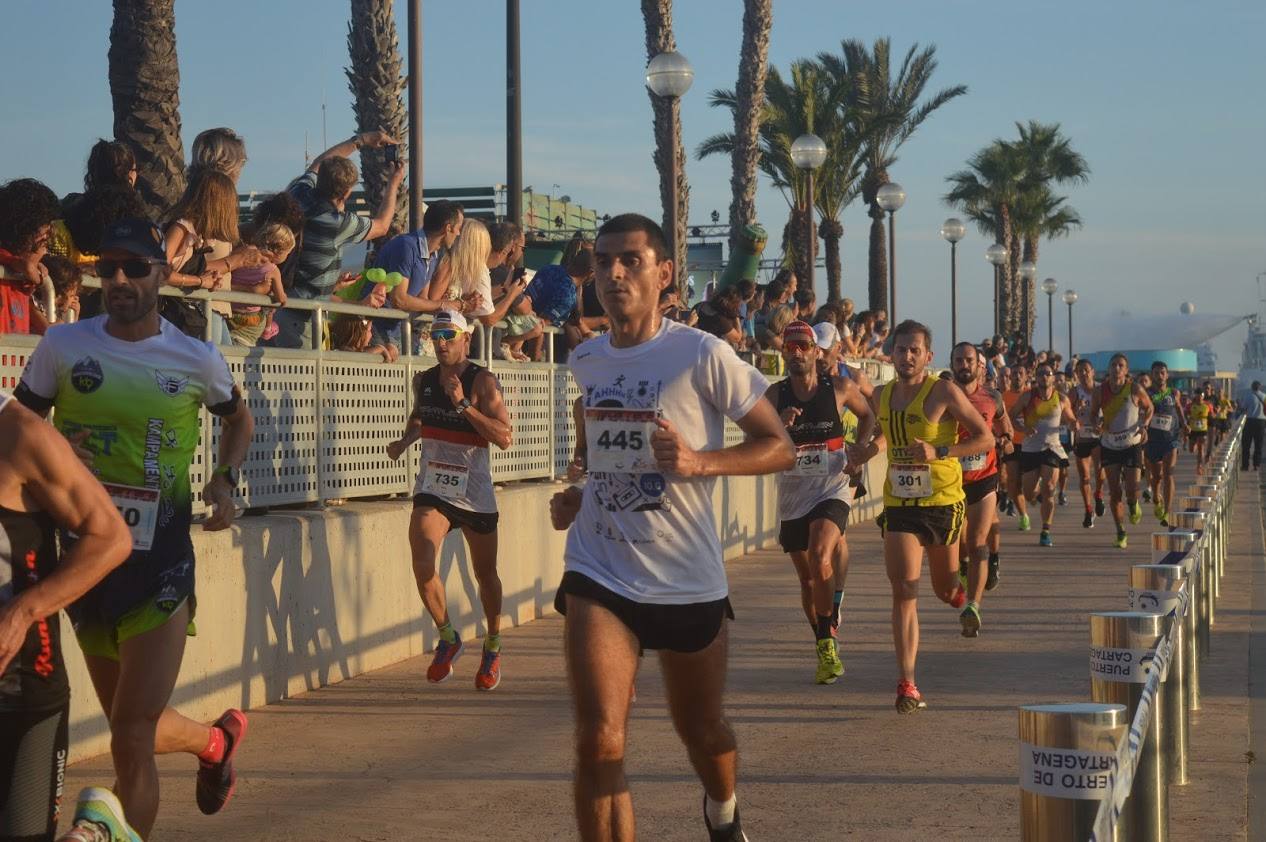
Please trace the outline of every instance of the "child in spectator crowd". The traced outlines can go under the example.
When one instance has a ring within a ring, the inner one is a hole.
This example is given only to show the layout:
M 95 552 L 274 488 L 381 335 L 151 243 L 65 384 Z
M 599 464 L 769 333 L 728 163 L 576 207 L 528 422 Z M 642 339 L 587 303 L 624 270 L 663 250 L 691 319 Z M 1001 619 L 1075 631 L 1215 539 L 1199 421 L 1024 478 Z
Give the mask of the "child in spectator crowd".
M 287 299 L 279 267 L 294 249 L 295 237 L 289 228 L 279 223 L 270 222 L 254 231 L 251 242 L 272 259 L 256 267 L 233 269 L 231 277 L 232 290 L 269 295 L 279 306 L 285 306 Z M 229 320 L 230 332 L 234 344 L 251 347 L 257 344 L 271 319 L 272 310 L 265 311 L 260 305 L 231 304 L 232 315 Z

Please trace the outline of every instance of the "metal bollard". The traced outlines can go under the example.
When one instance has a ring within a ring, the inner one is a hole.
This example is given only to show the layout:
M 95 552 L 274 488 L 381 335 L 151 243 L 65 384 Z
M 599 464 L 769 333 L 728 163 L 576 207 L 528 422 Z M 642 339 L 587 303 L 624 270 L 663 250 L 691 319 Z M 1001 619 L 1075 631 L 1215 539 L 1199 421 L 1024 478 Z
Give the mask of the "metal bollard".
M 1200 590 L 1201 570 L 1196 533 L 1188 530 L 1176 530 L 1169 532 L 1152 533 L 1152 564 L 1175 564 L 1181 567 L 1186 578 L 1187 596 L 1187 609 L 1184 616 L 1183 641 L 1185 660 L 1184 684 L 1187 711 L 1200 711 L 1200 694 L 1201 616 L 1203 595 Z
M 1024 705 L 1019 710 L 1021 831 L 1024 842 L 1082 842 L 1090 837 L 1097 813 L 1103 800 L 1109 796 L 1112 773 L 1116 771 L 1116 753 L 1128 733 L 1129 722 L 1124 704 L 1071 703 Z M 1127 838 L 1124 812 L 1111 839 L 1116 842 Z
M 1166 690 L 1164 695 L 1165 717 L 1167 784 L 1180 786 L 1188 783 L 1188 761 L 1189 721 L 1187 703 L 1188 686 L 1186 618 L 1188 594 L 1186 590 L 1187 578 L 1180 564 L 1136 564 L 1131 567 L 1128 609 L 1134 611 L 1163 613 L 1175 627 L 1174 646 L 1165 680 Z
M 1190 485 L 1187 493 L 1192 496 L 1209 498 L 1214 500 L 1214 516 L 1217 526 L 1215 533 L 1217 566 L 1218 576 L 1224 575 L 1224 566 L 1226 551 L 1226 543 L 1227 525 L 1225 499 L 1220 486 L 1213 483 L 1203 482 Z
M 1215 607 L 1213 599 L 1212 579 L 1202 538 L 1207 522 L 1206 513 L 1198 511 L 1181 511 L 1171 514 L 1171 525 L 1176 527 L 1175 531 L 1188 531 L 1197 536 L 1193 551 L 1196 555 L 1199 565 L 1198 587 L 1199 599 L 1197 618 L 1197 641 L 1201 655 L 1209 655 L 1211 641 L 1210 632 L 1215 616 Z
M 1092 700 L 1099 703 L 1125 704 L 1128 718 L 1132 722 L 1141 701 L 1150 663 L 1163 639 L 1167 621 L 1163 614 L 1139 612 L 1091 612 L 1090 617 L 1091 648 L 1090 656 Z M 1165 688 L 1161 683 L 1152 704 L 1149 722 L 1138 756 L 1132 790 L 1123 812 L 1129 814 L 1130 839 L 1145 842 L 1165 842 L 1168 837 L 1168 801 L 1166 781 L 1164 702 Z
M 1216 517 L 1216 501 L 1211 498 L 1200 496 L 1185 496 L 1179 501 L 1184 511 L 1200 511 L 1206 513 L 1206 524 L 1202 537 L 1204 548 L 1203 561 L 1209 568 L 1209 580 L 1212 599 L 1210 604 L 1215 606 L 1220 596 L 1220 577 L 1217 570 L 1218 523 Z M 1210 613 L 1210 625 L 1215 621 L 1214 612 Z

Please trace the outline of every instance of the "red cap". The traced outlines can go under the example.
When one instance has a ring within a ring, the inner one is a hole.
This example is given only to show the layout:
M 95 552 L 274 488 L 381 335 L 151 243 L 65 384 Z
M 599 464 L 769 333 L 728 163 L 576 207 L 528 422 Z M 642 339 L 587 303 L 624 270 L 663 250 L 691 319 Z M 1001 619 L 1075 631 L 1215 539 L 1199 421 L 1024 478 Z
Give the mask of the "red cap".
M 796 320 L 789 323 L 783 330 L 782 337 L 783 341 L 801 341 L 811 345 L 816 343 L 816 336 L 811 326 L 805 322 L 800 320 Z

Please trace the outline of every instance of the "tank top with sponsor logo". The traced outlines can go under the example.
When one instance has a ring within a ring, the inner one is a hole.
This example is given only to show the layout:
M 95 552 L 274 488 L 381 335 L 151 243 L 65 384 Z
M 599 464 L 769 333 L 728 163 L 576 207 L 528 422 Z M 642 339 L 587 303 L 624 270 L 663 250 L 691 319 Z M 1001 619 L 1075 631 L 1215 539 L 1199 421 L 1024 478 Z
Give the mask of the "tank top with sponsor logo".
M 780 473 L 777 478 L 779 497 L 779 518 L 783 521 L 803 517 L 819 503 L 829 499 L 850 500 L 848 475 L 844 472 L 847 460 L 844 444 L 844 428 L 838 408 L 835 388 L 830 378 L 818 376 L 816 391 L 806 400 L 800 400 L 795 394 L 790 377 L 781 381 L 776 392 L 776 409 L 781 413 L 790 407 L 802 410 L 787 432 L 796 448 L 797 461 L 790 470 Z
M 962 468 L 957 458 L 951 457 L 924 462 L 918 462 L 910 450 L 918 439 L 934 447 L 949 446 L 955 443 L 958 433 L 958 423 L 948 416 L 934 423 L 926 419 L 925 401 L 939 379 L 927 377 L 907 406 L 899 410 L 892 407 L 891 402 L 896 380 L 886 383 L 880 393 L 878 422 L 887 442 L 889 468 L 884 487 L 884 502 L 886 507 L 950 505 L 964 500 Z
M 457 508 L 478 513 L 496 513 L 497 509 L 490 469 L 488 442 L 453 404 L 440 381 L 440 369 L 438 365 L 414 376 L 414 416 L 422 422 L 422 463 L 413 493 L 439 497 Z M 459 377 L 464 395 L 469 399 L 472 394 L 475 380 L 484 368 L 469 361 Z

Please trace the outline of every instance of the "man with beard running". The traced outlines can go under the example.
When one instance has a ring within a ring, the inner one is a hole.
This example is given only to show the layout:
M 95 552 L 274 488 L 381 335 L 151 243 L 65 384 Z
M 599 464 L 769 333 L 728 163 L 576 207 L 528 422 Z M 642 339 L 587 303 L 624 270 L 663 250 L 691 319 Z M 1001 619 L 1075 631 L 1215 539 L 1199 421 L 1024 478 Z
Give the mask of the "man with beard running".
M 1196 455 L 1196 472 L 1198 477 L 1203 474 L 1208 451 L 1206 447 L 1213 407 L 1205 398 L 1205 392 L 1204 388 L 1197 388 L 1187 412 L 1190 421 L 1189 442 L 1189 450 Z
M 581 391 L 575 465 L 590 472 L 587 483 L 553 495 L 549 511 L 555 529 L 568 529 L 564 574 L 554 604 L 564 616 L 564 647 L 576 717 L 575 809 L 582 840 L 633 840 L 636 836 L 632 799 L 624 769 L 627 726 L 634 681 L 643 649 L 657 649 L 671 717 L 703 787 L 704 822 L 712 842 L 745 842 L 735 796 L 738 745 L 723 710 L 731 606 L 712 500 L 716 476 L 769 474 L 791 469 L 796 453 L 775 410 L 764 396 L 769 383 L 720 339 L 660 317 L 659 295 L 678 275 L 660 226 L 644 216 L 626 213 L 604 222 L 595 239 L 595 282 L 612 330 L 575 348 L 568 362 Z M 742 443 L 725 447 L 724 419 L 732 419 L 747 436 Z
M 765 395 L 778 411 L 796 449 L 796 461 L 792 468 L 778 475 L 779 541 L 784 551 L 790 555 L 800 580 L 803 609 L 815 635 L 817 651 L 816 683 L 833 684 L 843 673 L 834 630 L 834 556 L 847 527 L 851 494 L 846 469 L 849 462 L 841 416 L 846 408 L 858 418 L 857 440 L 870 441 L 875 419 L 859 389 L 846 379 L 819 374 L 817 363 L 820 351 L 813 328 L 803 321 L 793 321 L 784 329 L 782 353 L 789 376 L 769 388 Z
M 991 448 L 982 453 L 960 458 L 966 507 L 966 527 L 963 531 L 961 554 L 966 553 L 967 559 L 965 566 L 960 559 L 960 571 L 965 568 L 967 602 L 959 616 L 963 637 L 977 637 L 981 626 L 980 607 L 984 592 L 996 587 L 999 575 L 998 554 L 990 552 L 989 541 L 998 524 L 998 511 L 996 502 L 999 474 L 997 448 Z M 1011 435 L 1011 427 L 1000 393 L 982 384 L 985 367 L 976 347 L 971 342 L 960 342 L 952 351 L 951 362 L 954 379 L 996 438 Z M 960 427 L 958 441 L 964 441 L 971 435 L 968 429 Z
M 1100 464 L 1099 418 L 1091 414 L 1096 386 L 1093 364 L 1088 359 L 1080 359 L 1075 366 L 1075 383 L 1070 393 L 1070 398 L 1077 421 L 1077 428 L 1073 441 L 1073 453 L 1077 466 L 1081 492 L 1085 509 L 1082 528 L 1093 528 L 1095 518 L 1102 515 L 1104 511 L 1102 492 L 1104 474 Z M 1092 499 L 1092 475 L 1094 479 Z
M 933 356 L 931 331 L 924 325 L 907 319 L 894 331 L 892 359 L 897 377 L 878 390 L 871 406 L 878 419 L 876 438 L 858 456 L 865 461 L 887 448 L 889 463 L 884 489 L 884 510 L 879 520 L 884 540 L 885 565 L 892 589 L 892 625 L 899 675 L 896 703 L 897 713 L 908 714 L 927 707 L 914 681 L 919 637 L 917 602 L 923 555 L 926 549 L 934 591 L 939 599 L 960 610 L 967 600 L 958 580 L 958 544 L 966 513 L 960 459 L 983 453 L 994 446 L 994 437 L 982 416 L 958 387 L 926 373 Z M 959 426 L 968 430 L 968 438 L 960 439 Z
M 190 720 L 168 705 L 182 663 L 187 635 L 194 634 L 195 556 L 190 533 L 193 497 L 188 473 L 202 429 L 202 406 L 220 419 L 219 459 L 201 493 L 211 510 L 203 531 L 227 530 L 235 515 L 233 496 L 255 423 L 215 345 L 189 337 L 157 313 L 158 290 L 171 274 L 160 229 L 146 220 L 125 219 L 106 227 L 97 264 L 106 315 L 51 328 L 29 358 L 14 397 L 41 415 L 53 410 L 56 425 L 98 477 L 131 528 L 132 556 L 68 609 L 86 664 L 109 724 L 117 792 L 129 823 L 143 837 L 149 837 L 159 808 L 159 779 L 155 753 L 187 753 L 199 758 L 195 797 L 203 814 L 215 814 L 228 803 L 236 787 L 233 758 L 246 732 L 247 720 L 243 712 L 231 708 L 210 726 Z
M 438 364 L 413 376 L 414 406 L 403 437 L 387 446 L 387 456 L 396 461 L 417 439 L 422 441 L 422 464 L 415 486 L 409 536 L 415 579 L 421 598 L 436 627 L 440 638 L 427 671 L 427 680 L 435 684 L 448 680 L 464 647 L 448 615 L 444 585 L 437 572 L 437 558 L 447 533 L 459 527 L 470 549 L 471 565 L 488 629 L 475 679 L 476 690 L 496 690 L 501 680 L 500 618 L 502 606 L 502 585 L 497 570 L 499 517 L 491 474 L 489 444 L 504 450 L 512 444 L 512 426 L 496 377 L 490 371 L 469 361 L 471 330 L 463 314 L 455 311 L 438 311 L 429 330 Z
M 1127 510 L 1130 523 L 1137 524 L 1143 516 L 1138 500 L 1139 472 L 1142 465 L 1142 444 L 1147 441 L 1147 430 L 1153 410 L 1152 404 L 1144 388 L 1133 380 L 1129 373 L 1129 362 L 1124 354 L 1116 353 L 1110 360 L 1107 376 L 1099 388 L 1095 390 L 1090 412 L 1092 417 L 1102 416 L 1101 441 L 1101 461 L 1107 477 L 1112 513 L 1116 527 L 1115 547 L 1126 549 L 1129 541 L 1124 526 Z
M 1169 371 L 1165 362 L 1158 360 L 1151 364 L 1151 386 L 1148 393 L 1154 409 L 1148 428 L 1145 456 L 1155 503 L 1154 514 L 1161 526 L 1168 527 L 1168 518 L 1176 487 L 1174 472 L 1181 443 L 1180 432 L 1187 433 L 1188 423 L 1181 391 L 1169 385 Z

